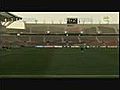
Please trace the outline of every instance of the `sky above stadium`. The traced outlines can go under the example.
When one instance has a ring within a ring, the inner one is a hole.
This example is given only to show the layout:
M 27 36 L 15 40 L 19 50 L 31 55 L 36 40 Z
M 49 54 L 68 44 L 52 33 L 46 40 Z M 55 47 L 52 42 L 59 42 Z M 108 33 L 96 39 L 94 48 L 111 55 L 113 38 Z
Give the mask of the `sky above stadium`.
M 24 21 L 26 21 L 28 23 L 35 23 L 35 20 L 38 20 L 38 23 L 61 23 L 59 22 L 64 23 L 66 22 L 66 18 L 77 18 L 81 20 L 81 23 L 85 20 L 86 25 L 88 23 L 95 23 L 93 24 L 104 23 L 102 24 L 106 23 L 105 19 L 102 18 L 109 17 L 109 23 L 118 24 L 119 24 L 119 12 L 9 12 L 11 13 L 18 16 L 22 17 Z

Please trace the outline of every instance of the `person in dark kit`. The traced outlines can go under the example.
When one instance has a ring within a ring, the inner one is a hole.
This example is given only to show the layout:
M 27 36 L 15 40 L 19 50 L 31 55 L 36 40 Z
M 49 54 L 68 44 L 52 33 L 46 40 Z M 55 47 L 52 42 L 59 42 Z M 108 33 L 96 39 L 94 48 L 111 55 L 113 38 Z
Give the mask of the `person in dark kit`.
M 81 50 L 83 50 L 83 47 L 81 47 Z
M 86 49 L 88 49 L 86 45 L 85 48 Z
M 82 53 L 84 52 L 84 47 L 82 47 L 80 48 Z
M 82 53 L 87 49 L 87 47 L 85 43 L 83 44 L 82 44 L 80 48 Z

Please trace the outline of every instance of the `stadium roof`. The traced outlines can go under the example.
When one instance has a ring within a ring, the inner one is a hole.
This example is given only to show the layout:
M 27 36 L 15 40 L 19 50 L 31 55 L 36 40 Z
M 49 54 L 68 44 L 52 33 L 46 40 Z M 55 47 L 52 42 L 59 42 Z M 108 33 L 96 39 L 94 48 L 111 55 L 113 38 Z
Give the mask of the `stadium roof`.
M 58 24 L 63 23 L 61 24 L 66 24 L 67 21 L 66 18 L 78 18 L 80 20 L 80 24 L 84 23 L 87 24 L 92 24 L 90 23 L 95 24 L 104 24 L 108 23 L 106 19 L 103 18 L 105 17 L 109 17 L 109 24 L 119 24 L 119 12 L 9 12 L 11 13 L 18 16 L 22 17 L 22 20 L 25 21 L 27 22 L 25 23 L 36 23 L 35 20 L 37 20 L 37 23 L 43 23 L 41 24 L 47 23 L 45 24 L 50 24 L 55 23 L 53 24 Z
M 8 26 L 5 28 L 10 29 L 25 29 L 25 25 L 23 21 L 19 20 L 20 21 L 16 21 L 12 23 Z
M 0 19 L 1 21 L 5 21 L 6 18 L 7 21 L 11 21 L 11 20 L 15 21 L 21 19 L 22 19 L 22 18 L 12 14 L 7 12 L 0 12 Z

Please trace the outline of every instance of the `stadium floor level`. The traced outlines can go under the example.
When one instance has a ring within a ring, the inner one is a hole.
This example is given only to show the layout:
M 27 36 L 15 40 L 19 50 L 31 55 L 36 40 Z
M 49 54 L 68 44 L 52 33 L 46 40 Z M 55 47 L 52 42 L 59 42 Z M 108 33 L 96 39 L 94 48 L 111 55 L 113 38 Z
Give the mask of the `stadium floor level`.
M 53 76 L 57 76 L 62 75 L 65 77 L 69 77 L 70 75 L 74 77 L 84 76 L 91 77 L 91 76 L 94 77 L 94 75 L 98 77 L 101 77 L 101 75 L 105 76 L 106 75 L 119 75 L 119 49 L 117 48 L 94 48 L 84 49 L 82 52 L 80 48 L 18 48 L 20 49 L 15 49 L 1 50 L 0 53 L 0 76 L 3 76 L 3 78 L 6 74 L 9 78 L 10 75 L 17 76 L 22 75 L 25 77 L 24 75 L 36 75 L 37 77 L 42 75 L 46 77 L 47 75 L 51 77 Z

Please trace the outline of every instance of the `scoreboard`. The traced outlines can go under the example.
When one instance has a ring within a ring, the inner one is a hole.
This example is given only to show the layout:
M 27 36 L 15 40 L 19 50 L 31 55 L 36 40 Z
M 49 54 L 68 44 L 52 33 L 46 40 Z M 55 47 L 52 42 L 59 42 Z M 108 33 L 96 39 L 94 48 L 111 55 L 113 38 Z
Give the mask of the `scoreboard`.
M 67 24 L 78 24 L 78 18 L 67 18 Z

